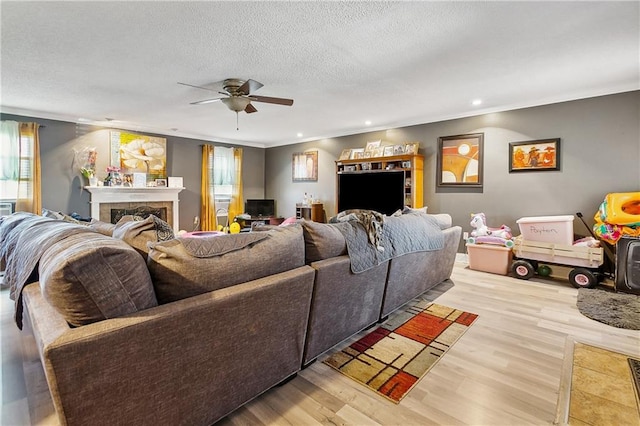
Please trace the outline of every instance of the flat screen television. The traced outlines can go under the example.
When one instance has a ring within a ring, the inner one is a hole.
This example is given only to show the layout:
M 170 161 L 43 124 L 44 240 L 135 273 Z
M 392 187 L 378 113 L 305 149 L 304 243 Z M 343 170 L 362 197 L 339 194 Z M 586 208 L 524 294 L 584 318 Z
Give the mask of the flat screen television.
M 405 172 L 400 170 L 398 171 L 370 172 L 366 173 L 344 173 L 338 174 L 338 198 L 337 203 L 339 212 L 351 209 L 364 209 L 373 210 L 388 215 L 392 214 L 399 209 L 404 208 L 405 198 Z
M 245 213 L 253 217 L 275 217 L 275 200 L 271 199 L 247 199 L 245 203 Z

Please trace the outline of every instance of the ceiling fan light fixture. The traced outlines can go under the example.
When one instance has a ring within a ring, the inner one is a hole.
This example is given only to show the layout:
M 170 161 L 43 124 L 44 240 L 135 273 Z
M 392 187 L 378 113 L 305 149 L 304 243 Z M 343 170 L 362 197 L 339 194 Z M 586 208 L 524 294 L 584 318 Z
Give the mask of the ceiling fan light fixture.
M 250 103 L 250 99 L 243 97 L 235 96 L 231 96 L 231 97 L 220 99 L 229 109 L 233 111 L 238 112 L 244 111 L 248 104 Z

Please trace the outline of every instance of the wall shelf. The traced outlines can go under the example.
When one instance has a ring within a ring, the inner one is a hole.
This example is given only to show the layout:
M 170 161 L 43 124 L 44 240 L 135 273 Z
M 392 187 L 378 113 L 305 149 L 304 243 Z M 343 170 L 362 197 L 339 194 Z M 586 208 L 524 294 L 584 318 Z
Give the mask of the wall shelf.
M 404 154 L 385 157 L 377 157 L 356 159 L 342 160 L 336 161 L 336 174 L 349 173 L 381 173 L 400 170 L 405 172 L 405 205 L 414 208 L 419 208 L 423 207 L 423 180 L 424 156 L 417 154 Z M 336 199 L 338 199 L 338 188 L 336 185 Z

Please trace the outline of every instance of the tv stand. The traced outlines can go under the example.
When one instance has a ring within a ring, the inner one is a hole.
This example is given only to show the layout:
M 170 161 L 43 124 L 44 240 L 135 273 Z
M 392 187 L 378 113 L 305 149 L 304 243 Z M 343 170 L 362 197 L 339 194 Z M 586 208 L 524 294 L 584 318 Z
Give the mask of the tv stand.
M 373 177 L 377 174 L 403 171 L 405 178 L 404 188 L 398 188 L 403 192 L 404 198 L 404 205 L 413 208 L 419 208 L 423 207 L 423 180 L 424 156 L 417 154 L 399 154 L 399 155 L 353 159 L 336 160 L 336 172 L 338 175 L 343 174 L 360 174 L 364 179 L 367 175 Z M 376 188 L 369 185 L 363 185 L 362 191 L 370 191 L 371 197 L 379 197 L 383 194 L 376 193 Z M 337 192 L 338 196 L 337 205 L 338 212 L 342 210 L 339 204 L 341 191 L 340 184 L 340 179 L 337 179 Z M 402 197 L 403 195 L 402 194 L 393 194 Z
M 284 221 L 284 217 L 268 216 L 252 216 L 248 219 L 244 219 L 245 225 L 247 227 L 251 227 L 252 223 L 257 222 L 263 222 L 267 225 L 280 225 Z

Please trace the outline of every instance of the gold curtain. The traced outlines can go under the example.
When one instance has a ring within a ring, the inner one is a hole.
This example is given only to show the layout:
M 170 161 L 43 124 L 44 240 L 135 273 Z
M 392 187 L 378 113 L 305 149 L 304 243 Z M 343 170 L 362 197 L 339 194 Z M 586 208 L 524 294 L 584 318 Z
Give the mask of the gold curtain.
M 242 162 L 243 152 L 242 148 L 233 148 L 234 158 L 234 177 L 232 187 L 232 194 L 229 206 L 229 223 L 233 222 L 234 218 L 238 215 L 242 214 L 244 210 L 242 184 Z
M 213 190 L 213 175 L 212 171 L 213 165 L 214 146 L 206 144 L 202 146 L 201 184 L 201 198 L 200 229 L 203 231 L 212 231 L 217 229 L 216 209 L 215 204 Z
M 16 211 L 24 211 L 38 214 L 42 214 L 41 185 L 41 171 L 39 141 L 38 130 L 39 126 L 37 123 L 30 122 L 26 123 L 20 123 L 19 131 L 20 137 L 20 153 L 18 187 L 18 193 L 16 201 Z M 25 148 L 28 152 L 24 152 Z

